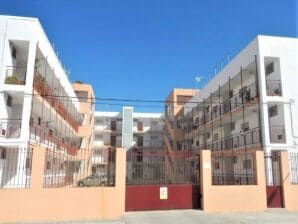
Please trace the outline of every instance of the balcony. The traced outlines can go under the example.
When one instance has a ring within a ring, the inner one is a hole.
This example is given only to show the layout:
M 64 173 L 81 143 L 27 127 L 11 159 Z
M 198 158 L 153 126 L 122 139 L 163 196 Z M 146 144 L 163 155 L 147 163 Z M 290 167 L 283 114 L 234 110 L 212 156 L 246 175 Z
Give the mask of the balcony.
M 21 121 L 19 120 L 7 120 L 3 121 L 0 121 L 0 138 L 4 138 L 11 139 L 18 138 L 20 137 L 21 129 Z
M 78 128 L 81 124 L 81 122 L 73 116 L 69 110 L 65 106 L 56 96 L 54 92 L 47 83 L 45 79 L 36 71 L 34 77 L 34 81 L 33 86 L 36 91 L 53 107 L 54 107 L 59 115 L 68 122 L 73 129 L 77 132 Z
M 6 69 L 6 73 L 5 84 L 14 85 L 25 85 L 26 83 L 26 77 L 27 67 L 23 66 L 7 66 Z
M 283 126 L 270 126 L 269 130 L 270 132 L 270 142 L 273 143 L 278 143 L 282 144 L 286 143 L 285 132 L 285 127 Z
M 48 147 L 58 150 L 65 150 L 68 154 L 72 155 L 76 155 L 78 150 L 80 149 L 79 143 L 76 143 L 74 139 L 69 139 L 60 137 L 56 135 L 55 135 L 45 128 L 46 127 L 39 126 L 36 124 L 31 124 L 30 127 L 30 138 L 31 142 L 39 144 L 42 144 Z
M 247 104 L 247 106 L 253 105 L 258 103 L 254 100 L 258 97 L 257 96 L 256 86 L 254 82 L 252 85 L 246 87 L 246 91 L 243 94 L 239 93 L 234 95 L 223 102 L 217 105 L 213 105 L 212 111 L 207 112 L 207 111 L 203 112 L 203 114 L 199 117 L 198 118 L 199 122 L 197 122 L 196 127 L 196 128 L 204 125 L 210 122 L 220 118 L 222 116 L 231 112 L 235 112 L 238 109 Z
M 222 138 L 209 142 L 205 144 L 202 144 L 198 147 L 201 149 L 209 149 L 217 151 L 220 150 L 227 150 L 238 149 L 243 147 L 250 148 L 256 148 L 261 145 L 260 144 L 260 132 L 259 128 L 254 128 L 256 129 L 251 129 L 245 132 L 234 135 L 227 137 Z
M 281 80 L 266 80 L 266 88 L 267 96 L 282 96 Z

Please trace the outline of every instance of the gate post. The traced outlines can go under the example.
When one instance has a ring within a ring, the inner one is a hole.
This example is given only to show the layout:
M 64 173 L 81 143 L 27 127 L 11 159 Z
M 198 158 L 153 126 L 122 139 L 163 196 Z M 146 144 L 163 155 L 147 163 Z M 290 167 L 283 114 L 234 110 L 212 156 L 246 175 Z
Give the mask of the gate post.
M 212 178 L 211 169 L 211 151 L 209 150 L 200 150 L 200 178 L 201 198 L 201 206 L 202 210 L 208 210 L 208 208 L 207 199 L 210 192 L 209 191 L 210 188 L 212 184 L 211 176 Z
M 128 151 L 124 148 L 116 148 L 116 159 L 115 164 L 116 165 L 115 172 L 115 186 L 113 187 L 105 187 L 103 188 L 103 192 L 101 200 L 102 208 L 101 215 L 102 213 L 102 218 L 106 219 L 111 218 L 120 217 L 124 215 L 125 209 L 125 193 L 126 171 L 126 151 Z M 115 198 L 117 198 L 117 201 L 114 201 Z
M 38 189 L 42 188 L 43 182 L 44 173 L 45 157 L 45 148 L 34 146 L 29 145 L 29 147 L 31 147 L 33 151 L 32 158 L 32 162 L 31 181 L 31 188 L 34 189 Z
M 281 151 L 280 153 L 281 167 L 281 179 L 283 198 L 283 203 L 285 208 L 289 210 L 293 210 L 297 211 L 298 209 L 298 200 L 297 196 L 298 192 L 298 185 L 296 184 L 292 184 L 291 181 L 290 164 L 289 155 L 287 151 Z

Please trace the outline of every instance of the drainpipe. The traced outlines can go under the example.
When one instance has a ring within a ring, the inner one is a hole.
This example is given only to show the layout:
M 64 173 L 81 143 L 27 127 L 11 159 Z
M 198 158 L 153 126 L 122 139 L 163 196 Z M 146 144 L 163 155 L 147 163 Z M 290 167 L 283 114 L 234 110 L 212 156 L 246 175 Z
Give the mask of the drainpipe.
M 298 136 L 296 135 L 294 135 L 294 130 L 293 119 L 292 108 L 292 104 L 296 101 L 294 99 L 290 99 L 289 103 L 290 113 L 291 126 L 292 136 L 294 138 L 298 138 Z

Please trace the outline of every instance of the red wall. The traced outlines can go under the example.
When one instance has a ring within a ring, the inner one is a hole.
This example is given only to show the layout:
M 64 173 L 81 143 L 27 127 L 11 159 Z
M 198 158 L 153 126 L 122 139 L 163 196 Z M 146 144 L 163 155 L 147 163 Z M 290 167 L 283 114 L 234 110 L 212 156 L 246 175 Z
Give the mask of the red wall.
M 156 210 L 171 209 L 185 209 L 198 208 L 200 203 L 199 185 L 194 185 L 188 184 L 190 185 L 126 185 L 126 191 L 125 210 L 128 211 Z M 168 186 L 168 200 L 160 200 L 160 187 L 165 187 Z

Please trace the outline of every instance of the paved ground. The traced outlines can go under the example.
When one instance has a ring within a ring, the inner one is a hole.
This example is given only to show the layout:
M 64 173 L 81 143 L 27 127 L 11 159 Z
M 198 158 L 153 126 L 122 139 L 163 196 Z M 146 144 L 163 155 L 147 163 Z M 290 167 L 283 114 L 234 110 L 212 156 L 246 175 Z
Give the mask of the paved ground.
M 201 211 L 195 210 L 173 210 L 169 211 L 159 211 L 137 212 L 131 212 L 127 213 L 121 220 L 103 221 L 75 222 L 58 222 L 54 224 L 122 224 L 298 224 L 298 212 L 289 212 L 285 210 L 271 210 L 266 212 L 260 213 L 243 213 L 215 214 L 205 213 Z

